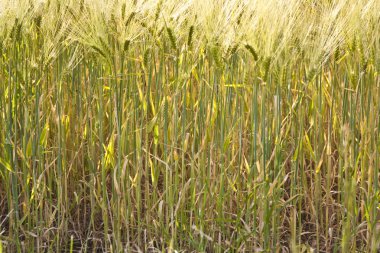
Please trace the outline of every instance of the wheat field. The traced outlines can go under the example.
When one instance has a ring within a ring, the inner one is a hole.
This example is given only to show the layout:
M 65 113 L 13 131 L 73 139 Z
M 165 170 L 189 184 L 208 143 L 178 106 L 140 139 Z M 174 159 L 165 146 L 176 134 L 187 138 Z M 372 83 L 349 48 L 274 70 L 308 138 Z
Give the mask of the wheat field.
M 0 0 L 0 252 L 217 252 L 380 252 L 380 77 L 380 0 L 76 0 Z

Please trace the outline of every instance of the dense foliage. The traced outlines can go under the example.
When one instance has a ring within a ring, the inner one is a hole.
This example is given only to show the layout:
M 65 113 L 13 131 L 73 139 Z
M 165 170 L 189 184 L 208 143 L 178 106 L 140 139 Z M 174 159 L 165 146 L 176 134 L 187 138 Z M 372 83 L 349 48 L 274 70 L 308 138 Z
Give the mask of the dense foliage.
M 0 0 L 0 252 L 107 252 L 378 252 L 380 240 L 379 179 L 380 157 L 380 1 L 376 0 L 157 0 Z

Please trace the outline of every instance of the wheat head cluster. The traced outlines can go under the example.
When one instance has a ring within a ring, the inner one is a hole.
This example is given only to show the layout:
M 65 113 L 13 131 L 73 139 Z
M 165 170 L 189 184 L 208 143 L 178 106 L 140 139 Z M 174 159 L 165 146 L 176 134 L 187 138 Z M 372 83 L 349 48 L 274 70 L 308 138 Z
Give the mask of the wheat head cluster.
M 0 0 L 0 252 L 319 252 L 380 252 L 380 77 L 380 0 Z

